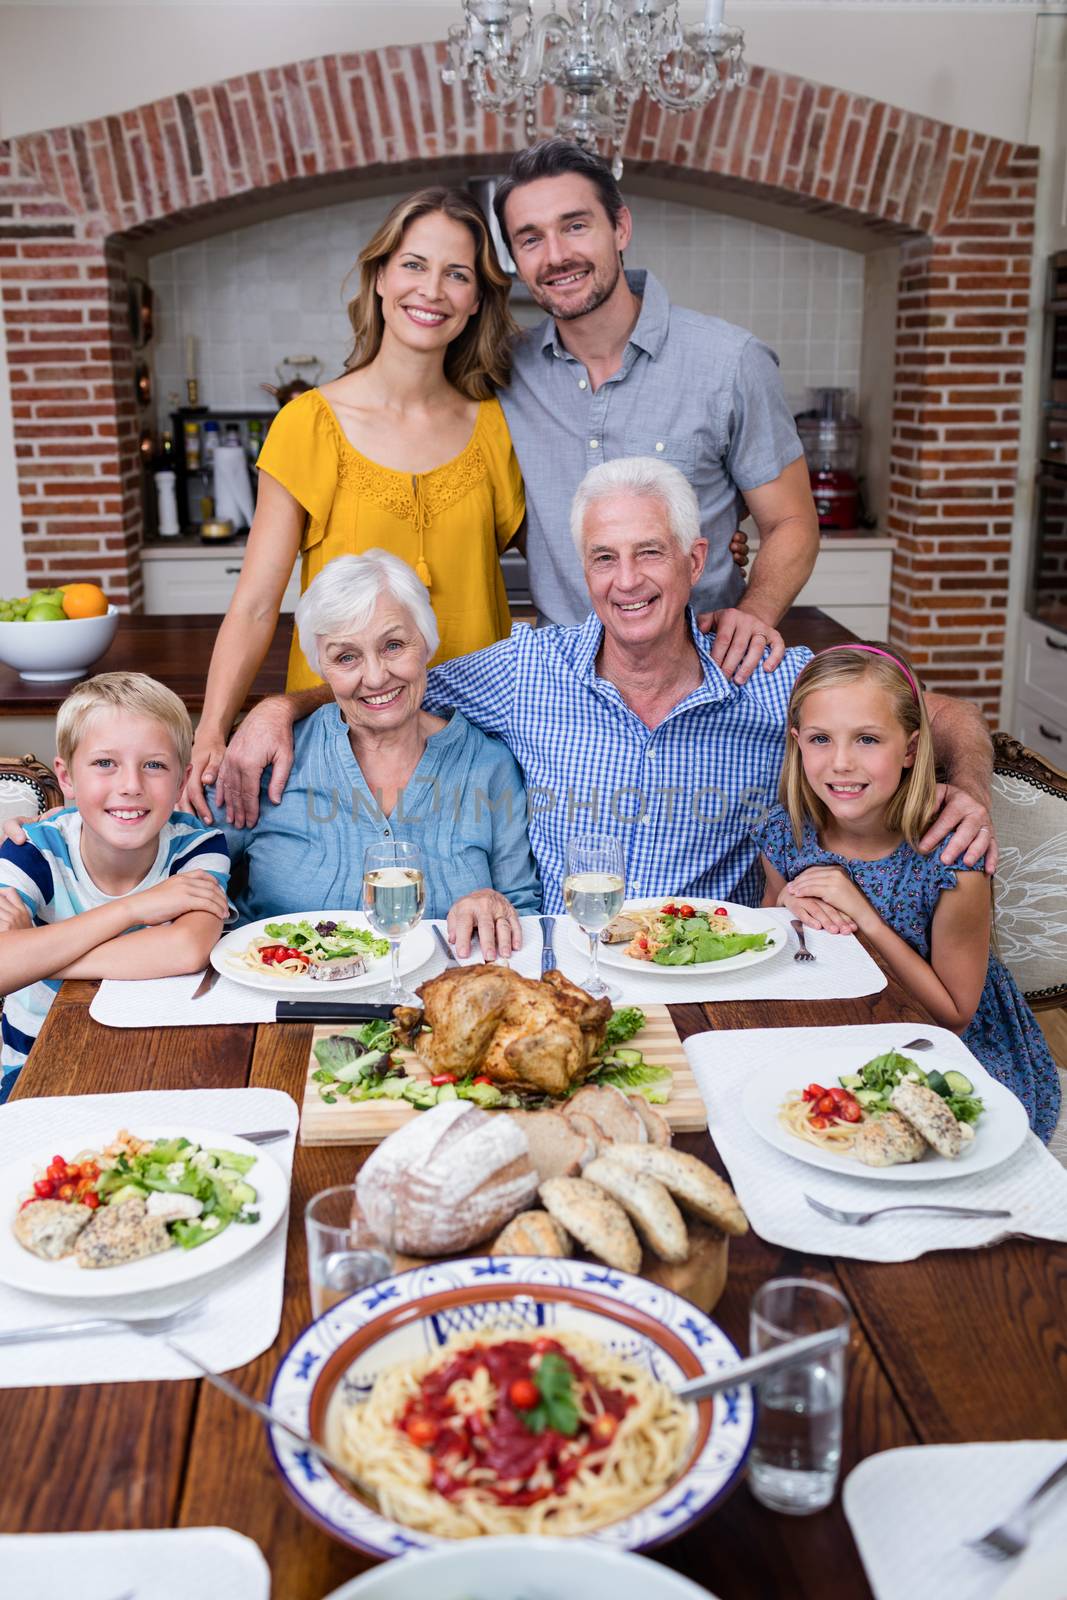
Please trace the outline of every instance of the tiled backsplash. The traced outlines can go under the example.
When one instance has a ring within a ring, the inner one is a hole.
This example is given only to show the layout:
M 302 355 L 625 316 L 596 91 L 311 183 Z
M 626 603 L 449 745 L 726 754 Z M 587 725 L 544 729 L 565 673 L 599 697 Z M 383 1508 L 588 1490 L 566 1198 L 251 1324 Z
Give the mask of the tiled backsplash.
M 358 251 L 399 196 L 378 196 L 273 219 L 153 257 L 149 274 L 156 300 L 155 385 L 161 426 L 175 396 L 184 397 L 185 339 L 195 337 L 202 402 L 214 408 L 271 407 L 259 384 L 276 381 L 275 367 L 285 356 L 314 353 L 323 361 L 323 379 L 338 375 L 351 342 L 344 306 L 359 284 L 352 270 Z M 781 230 L 671 202 L 639 197 L 631 202 L 636 230 L 626 264 L 650 268 L 665 284 L 673 300 L 746 327 L 770 344 L 779 355 L 786 392 L 795 410 L 802 408 L 813 385 L 858 386 L 863 312 L 864 260 L 862 254 L 807 240 Z M 528 321 L 536 308 L 523 307 L 522 320 Z

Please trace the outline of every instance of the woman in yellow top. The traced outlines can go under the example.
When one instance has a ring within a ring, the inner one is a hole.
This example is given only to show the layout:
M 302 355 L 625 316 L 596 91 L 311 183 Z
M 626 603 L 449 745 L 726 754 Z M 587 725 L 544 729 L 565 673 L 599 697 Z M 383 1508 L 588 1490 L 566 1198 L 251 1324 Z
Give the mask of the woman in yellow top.
M 342 377 L 289 401 L 273 422 L 258 461 L 258 498 L 240 578 L 215 644 L 192 759 L 188 801 L 205 814 L 204 787 L 214 783 L 235 716 L 268 651 L 295 556 L 301 552 L 301 591 L 335 556 L 384 549 L 408 562 L 430 589 L 441 642 L 435 661 L 467 653 L 506 637 L 511 621 L 498 557 L 523 523 L 524 501 L 521 475 L 495 389 L 508 381 L 510 337 L 516 331 L 507 307 L 509 279 L 499 266 L 485 217 L 472 197 L 460 190 L 428 187 L 399 203 L 359 255 L 360 290 L 348 308 L 355 343 Z M 286 683 L 290 691 L 322 682 L 305 660 L 294 632 Z

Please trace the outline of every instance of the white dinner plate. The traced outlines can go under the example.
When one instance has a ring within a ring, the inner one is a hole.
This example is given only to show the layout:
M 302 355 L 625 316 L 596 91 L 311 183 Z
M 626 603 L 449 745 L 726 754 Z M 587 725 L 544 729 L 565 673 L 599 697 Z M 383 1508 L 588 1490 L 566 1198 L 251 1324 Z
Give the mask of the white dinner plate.
M 59 1129 L 50 1145 L 32 1156 L 25 1156 L 0 1169 L 0 1282 L 28 1292 L 73 1299 L 95 1299 L 138 1294 L 189 1283 L 241 1259 L 268 1237 L 287 1208 L 289 1179 L 268 1152 L 231 1133 L 181 1125 L 137 1125 L 132 1131 L 141 1139 L 184 1137 L 200 1145 L 255 1157 L 246 1179 L 257 1192 L 258 1223 L 230 1224 L 217 1238 L 186 1252 L 175 1244 L 170 1251 L 108 1269 L 89 1269 L 78 1266 L 73 1256 L 46 1262 L 25 1249 L 15 1237 L 12 1226 L 22 1199 L 31 1192 L 34 1179 L 58 1151 L 71 1161 L 81 1150 L 102 1149 L 114 1140 L 118 1129 L 113 1121 L 105 1126 L 87 1124 L 73 1135 Z
M 389 979 L 391 958 L 388 952 L 380 957 L 368 957 L 367 969 L 357 976 L 338 980 L 319 980 L 304 976 L 275 975 L 270 972 L 261 973 L 241 965 L 237 959 L 254 937 L 264 934 L 268 923 L 310 921 L 313 925 L 327 919 L 363 929 L 369 929 L 368 920 L 362 912 L 343 910 L 318 910 L 274 915 L 246 925 L 222 936 L 210 953 L 211 964 L 220 974 L 237 983 L 255 989 L 329 997 L 346 990 L 375 986 Z M 402 975 L 415 970 L 432 958 L 435 949 L 432 928 L 422 923 L 400 941 L 399 970 Z
M 715 912 L 716 907 L 723 906 L 739 931 L 745 933 L 767 932 L 768 942 L 764 949 L 745 951 L 735 956 L 697 965 L 667 966 L 635 959 L 626 954 L 624 945 L 600 944 L 600 964 L 644 976 L 708 976 L 752 967 L 773 958 L 787 945 L 788 937 L 783 926 L 760 910 L 723 900 L 687 899 L 683 902 L 693 906 L 695 912 Z M 571 918 L 565 919 L 568 936 L 575 948 L 588 958 L 589 938 Z M 672 900 L 669 895 L 626 902 L 622 911 L 658 909 Z
M 921 1161 L 885 1167 L 869 1167 L 848 1154 L 840 1154 L 812 1145 L 787 1131 L 778 1120 L 778 1111 L 790 1090 L 802 1090 L 812 1081 L 828 1088 L 838 1085 L 841 1074 L 855 1074 L 864 1063 L 854 1048 L 832 1045 L 820 1049 L 816 1057 L 785 1060 L 752 1076 L 743 1092 L 742 1107 L 749 1125 L 772 1145 L 800 1162 L 851 1177 L 892 1182 L 922 1182 L 961 1179 L 999 1165 L 1020 1147 L 1028 1131 L 1028 1118 L 1020 1101 L 989 1074 L 972 1056 L 962 1061 L 959 1055 L 926 1051 L 913 1056 L 923 1071 L 963 1071 L 986 1108 L 976 1127 L 975 1137 L 954 1161 L 927 1150 Z

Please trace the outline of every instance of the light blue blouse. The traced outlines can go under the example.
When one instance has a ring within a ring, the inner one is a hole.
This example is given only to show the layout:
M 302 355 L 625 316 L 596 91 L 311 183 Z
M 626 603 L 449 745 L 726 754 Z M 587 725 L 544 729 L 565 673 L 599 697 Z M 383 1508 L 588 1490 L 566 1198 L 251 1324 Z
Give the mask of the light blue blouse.
M 384 817 L 352 751 L 346 725 L 336 704 L 330 703 L 295 726 L 294 765 L 280 803 L 274 806 L 266 794 L 270 771 L 264 772 L 258 824 L 253 828 L 233 829 L 216 806 L 215 815 L 226 836 L 232 859 L 230 894 L 243 923 L 274 915 L 319 909 L 360 909 L 363 854 L 368 843 L 394 839 L 418 843 L 424 856 L 427 917 L 444 917 L 456 898 L 490 886 L 507 896 L 521 913 L 540 910 L 541 890 L 527 835 L 526 793 L 517 764 L 507 748 L 454 713 L 445 728 L 431 735 L 416 769 L 390 817 Z

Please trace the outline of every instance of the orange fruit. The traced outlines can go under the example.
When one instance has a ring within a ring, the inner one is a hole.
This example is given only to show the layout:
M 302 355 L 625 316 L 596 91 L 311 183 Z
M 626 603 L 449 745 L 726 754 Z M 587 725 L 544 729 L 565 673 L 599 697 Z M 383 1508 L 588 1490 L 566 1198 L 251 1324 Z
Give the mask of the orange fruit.
M 105 615 L 108 609 L 108 601 L 102 590 L 96 584 L 79 582 L 64 586 L 63 595 L 63 609 L 67 617 L 73 619 L 89 618 Z

